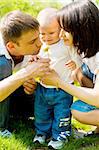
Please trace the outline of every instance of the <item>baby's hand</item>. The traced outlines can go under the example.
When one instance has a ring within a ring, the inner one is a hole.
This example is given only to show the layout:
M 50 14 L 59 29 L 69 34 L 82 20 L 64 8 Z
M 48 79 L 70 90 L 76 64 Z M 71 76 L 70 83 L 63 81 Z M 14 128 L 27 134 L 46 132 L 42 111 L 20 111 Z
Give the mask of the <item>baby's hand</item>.
M 66 67 L 72 71 L 76 69 L 76 64 L 73 60 L 69 60 L 65 65 Z
M 36 61 L 41 58 L 39 57 L 41 56 L 36 55 L 32 55 L 29 61 L 30 62 Z

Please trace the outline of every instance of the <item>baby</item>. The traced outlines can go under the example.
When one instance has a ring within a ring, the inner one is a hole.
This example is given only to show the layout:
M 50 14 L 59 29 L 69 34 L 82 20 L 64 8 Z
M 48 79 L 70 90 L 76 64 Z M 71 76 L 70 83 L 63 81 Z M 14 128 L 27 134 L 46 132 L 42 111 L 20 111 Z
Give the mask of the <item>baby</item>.
M 71 116 L 70 107 L 73 101 L 73 97 L 69 94 L 60 89 L 57 89 L 57 87 L 50 86 L 44 85 L 41 81 L 37 86 L 36 94 L 35 98 L 34 107 L 35 123 L 36 135 L 34 138 L 33 142 L 43 144 L 50 135 L 51 139 L 49 143 L 48 142 L 48 147 L 50 147 L 54 149 L 61 149 L 68 140 L 68 138 L 71 134 Z M 63 40 L 59 37 L 61 29 L 57 21 L 56 14 L 57 10 L 54 8 L 46 8 L 40 12 L 38 16 L 38 20 L 40 24 L 40 29 L 39 27 L 40 33 L 40 37 L 43 44 L 43 45 L 40 51 L 39 56 L 45 58 L 50 58 L 51 62 L 50 63 L 50 67 L 56 71 L 58 73 L 62 80 L 71 83 L 73 83 L 73 79 L 72 81 L 71 76 L 72 70 L 76 69 L 76 65 L 81 66 L 81 64 L 80 57 L 76 54 L 76 50 L 71 46 L 69 44 L 66 46 Z M 71 64 L 72 68 L 66 67 L 72 59 L 76 60 L 76 64 L 72 65 Z M 46 46 L 46 51 L 45 49 Z

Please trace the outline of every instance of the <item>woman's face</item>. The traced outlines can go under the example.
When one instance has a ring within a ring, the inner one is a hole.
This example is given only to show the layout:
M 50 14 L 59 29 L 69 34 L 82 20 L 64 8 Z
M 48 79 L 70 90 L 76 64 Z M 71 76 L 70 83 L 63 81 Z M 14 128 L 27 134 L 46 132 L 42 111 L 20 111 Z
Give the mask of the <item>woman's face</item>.
M 69 32 L 64 31 L 66 30 L 61 29 L 60 36 L 61 39 L 63 39 L 65 44 L 71 46 L 73 46 L 73 37 L 71 33 Z

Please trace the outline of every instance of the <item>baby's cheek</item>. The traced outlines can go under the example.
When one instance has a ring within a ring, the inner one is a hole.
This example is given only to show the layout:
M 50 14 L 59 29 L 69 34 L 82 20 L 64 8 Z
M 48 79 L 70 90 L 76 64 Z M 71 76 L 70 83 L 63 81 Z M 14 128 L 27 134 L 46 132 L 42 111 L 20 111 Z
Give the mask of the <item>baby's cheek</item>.
M 45 38 L 44 37 L 40 37 L 41 42 L 45 42 Z

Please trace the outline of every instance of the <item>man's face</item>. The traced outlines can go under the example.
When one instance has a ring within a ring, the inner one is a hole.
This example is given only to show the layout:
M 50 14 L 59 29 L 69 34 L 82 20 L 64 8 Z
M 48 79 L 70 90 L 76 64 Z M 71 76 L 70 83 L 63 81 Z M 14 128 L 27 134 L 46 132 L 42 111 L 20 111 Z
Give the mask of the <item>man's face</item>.
M 30 30 L 30 31 L 23 33 L 21 37 L 17 39 L 19 40 L 15 41 L 17 42 L 12 44 L 14 44 L 14 49 L 10 50 L 11 55 L 15 56 L 28 55 L 34 55 L 38 54 L 41 47 L 41 42 L 39 38 L 39 32 L 38 30 L 32 31 L 34 30 Z

